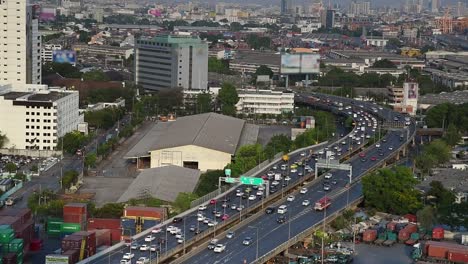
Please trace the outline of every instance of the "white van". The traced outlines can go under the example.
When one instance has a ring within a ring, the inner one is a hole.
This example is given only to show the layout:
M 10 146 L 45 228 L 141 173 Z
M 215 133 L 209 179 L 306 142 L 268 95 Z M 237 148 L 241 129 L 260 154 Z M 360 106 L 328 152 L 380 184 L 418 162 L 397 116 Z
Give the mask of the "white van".
M 278 207 L 277 212 L 279 214 L 285 214 L 287 211 L 287 205 L 282 205 Z

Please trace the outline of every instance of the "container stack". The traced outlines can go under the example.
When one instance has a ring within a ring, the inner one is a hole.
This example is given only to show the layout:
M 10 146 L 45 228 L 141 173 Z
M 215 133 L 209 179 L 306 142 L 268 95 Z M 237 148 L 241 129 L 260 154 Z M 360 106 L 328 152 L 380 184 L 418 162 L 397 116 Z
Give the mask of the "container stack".
M 121 220 L 119 219 L 115 219 L 95 218 L 89 218 L 87 222 L 87 227 L 88 231 L 100 230 L 102 229 L 109 230 L 110 234 L 111 245 L 117 243 L 121 241 L 122 230 L 121 225 Z
M 85 243 L 84 248 L 83 257 L 86 258 L 95 254 L 96 252 L 96 236 L 95 232 L 80 231 L 72 234 L 63 238 L 62 243 L 62 254 L 70 250 L 78 250 L 81 255 L 82 243 Z
M 88 215 L 87 208 L 87 204 L 83 203 L 68 203 L 63 207 L 64 223 L 76 224 L 80 225 L 80 229 L 78 230 L 86 230 L 87 217 Z
M 11 227 L 3 226 L 0 230 L 0 240 L 3 258 L 2 259 L 2 263 L 16 263 L 20 264 L 23 263 L 24 247 L 24 243 L 22 239 L 15 239 L 15 232 Z
M 48 218 L 47 223 L 46 229 L 47 231 L 47 235 L 50 237 L 60 237 L 62 231 L 61 230 L 63 222 L 63 219 L 57 218 Z
M 413 233 L 417 233 L 418 229 L 417 225 L 415 224 L 408 224 L 402 229 L 398 232 L 398 239 L 401 243 L 405 242 L 410 239 L 410 238 Z
M 34 232 L 34 223 L 30 209 L 21 209 L 7 208 L 0 211 L 0 242 L 2 245 L 2 250 L 3 254 L 10 253 L 8 258 L 13 259 L 11 255 L 15 254 L 14 260 L 22 264 L 24 253 L 29 250 L 29 248 Z

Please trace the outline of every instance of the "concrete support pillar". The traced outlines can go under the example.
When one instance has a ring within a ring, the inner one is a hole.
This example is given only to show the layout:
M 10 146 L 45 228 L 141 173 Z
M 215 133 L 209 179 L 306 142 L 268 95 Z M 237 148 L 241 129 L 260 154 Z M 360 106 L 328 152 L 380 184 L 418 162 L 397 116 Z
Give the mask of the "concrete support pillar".
M 397 154 L 396 159 L 397 161 L 400 160 L 400 151 L 398 151 Z
M 402 153 L 403 157 L 406 157 L 407 147 L 405 147 L 402 149 Z

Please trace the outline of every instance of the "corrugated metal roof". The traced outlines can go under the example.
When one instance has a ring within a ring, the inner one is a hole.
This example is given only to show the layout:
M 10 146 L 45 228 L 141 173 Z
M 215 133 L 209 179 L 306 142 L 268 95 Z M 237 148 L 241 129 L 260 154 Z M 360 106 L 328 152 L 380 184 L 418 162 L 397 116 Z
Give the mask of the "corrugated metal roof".
M 203 114 L 181 117 L 172 122 L 163 123 L 159 123 L 154 126 L 151 131 L 146 134 L 139 143 L 138 143 L 125 155 L 128 158 L 147 156 L 149 151 L 181 146 L 193 145 L 228 153 L 235 154 L 245 122 L 244 120 L 214 113 Z
M 126 202 L 131 199 L 141 199 L 146 198 L 149 196 L 157 198 L 165 201 L 174 202 L 180 192 L 193 192 L 201 174 L 199 170 L 190 169 L 173 165 L 163 167 L 146 169 L 141 172 L 140 173 L 118 200 L 118 202 Z

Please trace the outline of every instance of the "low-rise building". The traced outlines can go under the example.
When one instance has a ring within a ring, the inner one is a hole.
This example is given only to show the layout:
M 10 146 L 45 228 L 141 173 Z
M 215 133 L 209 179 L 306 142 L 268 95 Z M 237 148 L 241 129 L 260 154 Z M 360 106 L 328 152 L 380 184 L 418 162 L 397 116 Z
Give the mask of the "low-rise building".
M 237 111 L 241 112 L 245 114 L 270 114 L 277 115 L 288 112 L 293 112 L 294 108 L 294 93 L 291 91 L 258 90 L 253 89 L 238 90 L 239 101 L 236 105 Z
M 467 73 L 463 71 L 453 72 L 447 72 L 436 69 L 425 69 L 425 71 L 431 75 L 431 78 L 433 82 L 446 86 L 452 89 L 462 87 L 468 87 L 468 73 Z
M 62 45 L 58 44 L 45 44 L 41 50 L 41 55 L 42 63 L 48 62 L 52 62 L 53 60 L 53 51 L 56 50 L 62 50 Z
M 34 92 L 7 92 L 0 95 L 0 131 L 7 136 L 6 148 L 23 149 L 50 150 L 55 150 L 57 145 L 58 139 L 67 133 L 77 129 L 79 123 L 83 121 L 84 117 L 79 114 L 79 95 L 77 91 L 69 91 L 57 89 L 51 89 Z

